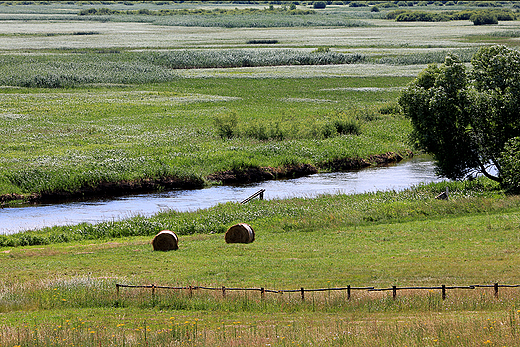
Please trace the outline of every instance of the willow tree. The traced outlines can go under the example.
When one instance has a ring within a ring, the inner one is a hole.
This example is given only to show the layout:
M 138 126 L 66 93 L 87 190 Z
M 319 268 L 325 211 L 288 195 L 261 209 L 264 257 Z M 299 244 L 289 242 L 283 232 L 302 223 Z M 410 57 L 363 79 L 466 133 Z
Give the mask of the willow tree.
M 482 47 L 474 56 L 471 62 L 473 68 L 468 71 L 463 63 L 454 54 L 449 54 L 441 66 L 431 65 L 421 72 L 415 80 L 408 85 L 399 98 L 399 102 L 405 114 L 411 121 L 413 128 L 411 137 L 416 147 L 432 154 L 437 165 L 437 173 L 450 179 L 459 179 L 479 173 L 495 181 L 502 182 L 501 162 L 505 143 L 515 137 L 520 136 L 520 52 L 503 46 Z

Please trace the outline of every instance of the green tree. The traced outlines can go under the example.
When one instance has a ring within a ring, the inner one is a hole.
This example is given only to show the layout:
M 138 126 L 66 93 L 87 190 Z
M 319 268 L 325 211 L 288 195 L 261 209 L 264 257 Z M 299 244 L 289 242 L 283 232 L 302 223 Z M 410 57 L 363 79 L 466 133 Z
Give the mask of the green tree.
M 412 121 L 413 129 L 411 137 L 416 147 L 432 154 L 436 162 L 438 173 L 452 179 L 458 179 L 478 173 L 499 182 L 503 181 L 501 162 L 505 144 L 511 138 L 520 136 L 520 53 L 504 46 L 483 47 L 473 56 L 472 63 L 473 69 L 469 72 L 456 56 L 449 54 L 441 66 L 431 65 L 422 71 L 400 96 L 399 102 L 405 114 Z
M 502 153 L 501 159 L 502 169 L 503 185 L 506 190 L 511 193 L 518 194 L 520 193 L 520 137 L 516 137 L 509 140 L 505 145 L 504 151 Z

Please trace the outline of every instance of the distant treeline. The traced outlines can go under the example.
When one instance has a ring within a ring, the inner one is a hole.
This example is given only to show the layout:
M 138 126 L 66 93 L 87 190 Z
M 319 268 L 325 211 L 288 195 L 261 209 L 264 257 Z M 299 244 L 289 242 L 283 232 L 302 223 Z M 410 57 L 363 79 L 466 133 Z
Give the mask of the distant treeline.
M 474 18 L 481 16 L 489 16 L 501 21 L 511 21 L 516 20 L 516 13 L 509 9 L 461 10 L 463 11 L 444 12 L 440 13 L 436 12 L 416 11 L 400 9 L 388 13 L 386 17 L 387 19 L 391 19 L 402 22 L 422 21 L 427 22 L 433 22 L 457 20 L 472 20 Z
M 98 8 L 100 9 L 92 8 L 79 11 L 79 15 L 149 15 L 158 16 L 181 15 L 226 15 L 249 14 L 272 13 L 279 13 L 281 12 L 292 15 L 303 15 L 314 14 L 315 10 L 307 10 L 284 8 L 286 7 L 274 8 L 270 7 L 265 9 L 245 8 L 247 9 L 215 9 L 211 10 L 203 9 L 182 9 L 176 10 L 172 9 L 150 10 L 146 9 L 132 10 L 114 10 L 107 8 Z

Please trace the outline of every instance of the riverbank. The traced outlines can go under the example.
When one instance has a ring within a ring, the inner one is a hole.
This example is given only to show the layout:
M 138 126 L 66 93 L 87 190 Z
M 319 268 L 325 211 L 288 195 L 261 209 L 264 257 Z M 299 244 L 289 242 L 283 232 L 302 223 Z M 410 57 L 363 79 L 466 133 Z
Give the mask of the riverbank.
M 386 165 L 399 162 L 405 158 L 413 158 L 413 152 L 409 151 L 404 154 L 390 152 L 378 155 L 372 155 L 365 159 L 359 158 L 353 158 L 335 159 L 321 164 L 317 167 L 309 164 L 294 164 L 276 168 L 270 167 L 251 167 L 224 171 L 209 175 L 204 179 L 196 177 L 172 177 L 149 179 L 140 179 L 132 181 L 110 182 L 102 182 L 96 186 L 83 187 L 75 191 L 59 191 L 39 193 L 33 193 L 28 195 L 14 194 L 8 194 L 0 195 L 0 206 L 8 206 L 14 203 L 20 204 L 27 203 L 54 203 L 99 197 L 108 198 L 131 194 L 146 193 L 176 189 L 199 189 L 207 185 L 220 184 L 244 184 L 269 180 L 289 178 L 296 178 L 314 174 L 322 170 L 333 171 L 343 171 L 360 169 L 376 165 Z
M 212 198 L 202 197 L 201 201 L 213 203 L 202 210 L 197 206 L 187 209 L 161 209 L 149 214 L 138 213 L 132 217 L 125 209 L 114 216 L 106 218 L 103 222 L 74 224 L 69 222 L 62 225 L 8 235 L 0 235 L 0 246 L 34 245 L 77 240 L 114 238 L 142 235 L 152 236 L 164 229 L 172 230 L 179 235 L 223 233 L 233 224 L 245 222 L 251 223 L 255 226 L 272 223 L 269 218 L 278 218 L 284 222 L 279 226 L 280 232 L 303 229 L 318 230 L 321 224 L 329 220 L 348 225 L 363 223 L 403 220 L 408 218 L 444 214 L 454 214 L 481 210 L 485 199 L 473 205 L 472 200 L 456 199 L 464 196 L 485 197 L 504 196 L 497 186 L 483 179 L 470 182 L 455 182 L 445 181 L 424 185 L 420 184 L 398 192 L 393 189 L 389 191 L 373 191 L 362 194 L 325 194 L 312 197 L 311 193 L 302 192 L 302 197 L 258 201 L 243 205 L 236 200 L 223 202 L 217 190 Z M 435 197 L 448 189 L 450 193 L 450 198 L 453 202 L 446 203 L 438 202 Z M 37 213 L 36 219 L 49 219 L 50 212 Z M 88 213 L 88 207 L 84 209 L 76 208 L 77 211 Z M 175 202 L 176 198 L 165 196 L 169 202 Z M 17 221 L 24 221 L 23 216 L 18 216 Z M 308 209 L 315 211 L 310 217 Z M 498 207 L 502 200 L 497 199 Z M 146 203 L 139 201 L 138 206 Z M 11 209 L 14 213 L 19 209 Z M 491 198 L 490 203 L 496 203 Z M 107 211 L 102 206 L 101 211 Z
M 435 175 L 434 165 L 430 158 L 418 156 L 398 163 L 381 166 L 373 166 L 359 170 L 336 172 L 324 172 L 302 177 L 263 181 L 254 183 L 226 185 L 213 185 L 198 189 L 183 190 L 179 189 L 150 193 L 125 195 L 120 197 L 87 199 L 51 204 L 30 204 L 5 207 L 0 211 L 0 234 L 9 234 L 55 226 L 85 223 L 96 224 L 108 221 L 115 221 L 136 216 L 149 217 L 166 210 L 184 212 L 210 208 L 218 204 L 242 201 L 260 190 L 264 190 L 263 199 L 274 200 L 296 198 L 313 198 L 321 195 L 342 194 L 358 194 L 388 190 L 401 191 L 415 186 L 432 182 L 440 182 L 444 179 Z

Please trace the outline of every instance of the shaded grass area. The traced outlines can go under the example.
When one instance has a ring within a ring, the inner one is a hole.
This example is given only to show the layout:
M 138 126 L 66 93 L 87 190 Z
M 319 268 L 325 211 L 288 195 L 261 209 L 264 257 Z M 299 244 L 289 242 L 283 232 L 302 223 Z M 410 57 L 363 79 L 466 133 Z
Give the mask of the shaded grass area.
M 361 157 L 390 152 L 406 152 L 409 122 L 393 110 L 399 88 L 411 79 L 406 77 L 377 77 L 369 78 L 240 79 L 228 78 L 206 79 L 179 79 L 172 83 L 108 88 L 97 87 L 61 90 L 37 89 L 1 89 L 0 128 L 3 151 L 0 163 L 0 194 L 35 194 L 72 193 L 108 182 L 133 182 L 145 179 L 176 179 L 194 182 L 203 180 L 207 175 L 224 170 L 254 167 L 282 167 L 295 164 L 319 164 L 338 158 Z M 232 113 L 236 115 L 239 128 L 244 130 L 281 125 L 292 136 L 283 140 L 259 138 L 254 132 L 242 137 L 221 138 L 214 122 L 217 116 Z M 327 132 L 334 122 L 342 119 L 346 122 L 355 121 L 360 130 L 358 135 Z

